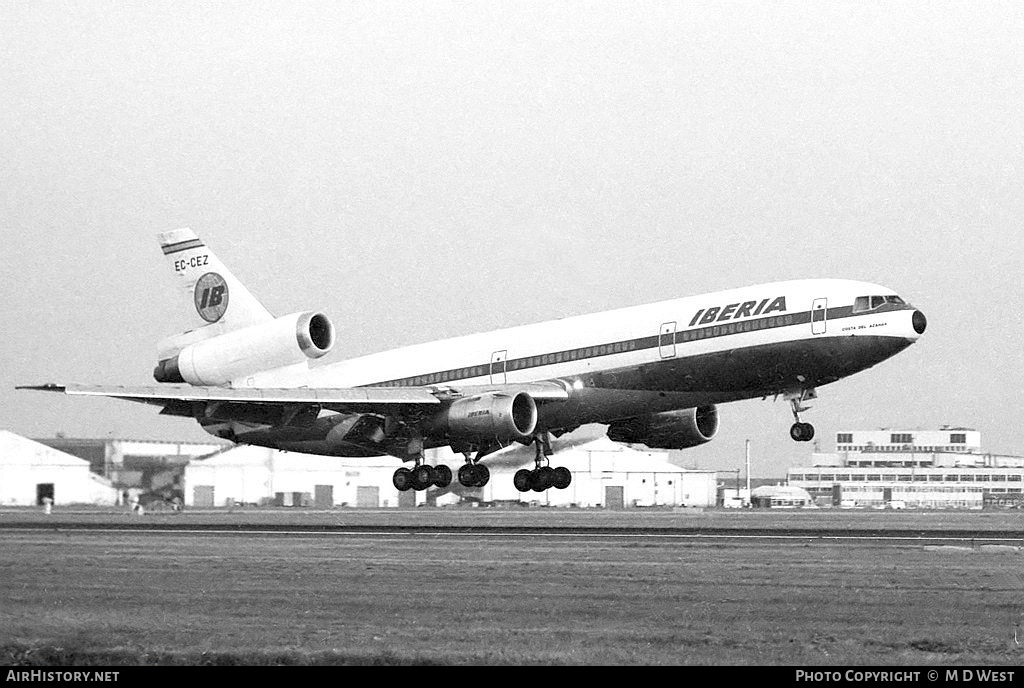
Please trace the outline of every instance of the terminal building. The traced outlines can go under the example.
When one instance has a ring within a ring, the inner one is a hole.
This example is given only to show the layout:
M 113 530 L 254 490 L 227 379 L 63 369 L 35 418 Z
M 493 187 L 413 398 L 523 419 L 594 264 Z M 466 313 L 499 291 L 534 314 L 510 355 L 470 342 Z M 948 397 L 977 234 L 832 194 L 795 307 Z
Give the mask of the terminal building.
M 805 489 L 818 503 L 844 507 L 905 508 L 947 508 L 1024 507 L 1024 457 L 986 453 L 982 452 L 980 432 L 971 428 L 944 427 L 938 430 L 899 430 L 843 431 L 836 433 L 836 453 L 813 453 L 810 467 L 794 467 L 787 470 L 787 484 Z

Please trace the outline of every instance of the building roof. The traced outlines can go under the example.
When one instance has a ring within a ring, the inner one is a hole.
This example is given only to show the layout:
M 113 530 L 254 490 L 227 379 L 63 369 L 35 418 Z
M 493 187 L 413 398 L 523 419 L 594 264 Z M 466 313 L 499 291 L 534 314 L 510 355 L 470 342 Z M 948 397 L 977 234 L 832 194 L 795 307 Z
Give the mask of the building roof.
M 88 461 L 57 450 L 40 443 L 8 431 L 0 431 L 0 464 L 28 466 L 30 465 L 45 466 L 83 467 L 87 469 L 90 465 Z
M 807 490 L 799 487 L 788 485 L 767 485 L 755 488 L 751 492 L 751 498 L 759 498 L 766 497 L 774 499 L 805 500 L 808 501 L 813 501 Z

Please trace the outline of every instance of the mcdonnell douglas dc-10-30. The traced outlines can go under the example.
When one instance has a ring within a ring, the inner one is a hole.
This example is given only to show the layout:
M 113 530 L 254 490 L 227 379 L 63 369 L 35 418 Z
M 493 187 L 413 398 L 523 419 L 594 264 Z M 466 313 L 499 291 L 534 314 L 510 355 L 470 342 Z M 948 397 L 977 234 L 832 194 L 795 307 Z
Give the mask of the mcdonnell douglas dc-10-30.
M 817 388 L 876 365 L 913 344 L 926 330 L 926 317 L 888 288 L 865 282 L 835 279 L 804 279 L 753 286 L 419 344 L 312 368 L 307 364 L 331 351 L 336 336 L 332 322 L 321 312 L 301 312 L 274 318 L 189 228 L 158 234 L 163 251 L 180 283 L 195 328 L 160 342 L 154 377 L 162 385 L 137 387 L 46 385 L 23 388 L 119 398 L 159 406 L 162 414 L 194 418 L 210 434 L 236 442 L 306 453 L 339 456 L 392 455 L 413 466 L 397 468 L 392 480 L 399 491 L 449 486 L 454 476 L 451 467 L 426 463 L 424 449 L 447 446 L 466 458 L 456 475 L 464 487 L 486 485 L 490 473 L 482 458 L 512 443 L 535 446 L 535 468 L 518 470 L 512 481 L 520 492 L 568 487 L 572 477 L 568 468 L 551 466 L 551 439 L 590 423 L 606 424 L 610 439 L 661 449 L 682 449 L 706 443 L 717 434 L 719 403 L 780 395 L 790 402 L 795 421 L 789 432 L 794 441 L 810 441 L 815 429 L 799 418 Z

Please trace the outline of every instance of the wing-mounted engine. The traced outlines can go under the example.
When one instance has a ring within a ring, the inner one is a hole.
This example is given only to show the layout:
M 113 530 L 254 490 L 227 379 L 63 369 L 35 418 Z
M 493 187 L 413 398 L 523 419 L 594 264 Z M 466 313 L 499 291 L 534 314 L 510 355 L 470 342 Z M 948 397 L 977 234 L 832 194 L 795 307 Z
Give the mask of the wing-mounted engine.
M 451 438 L 475 443 L 494 440 L 504 443 L 531 439 L 537 424 L 538 414 L 535 400 L 526 392 L 515 393 L 489 392 L 457 400 L 435 417 L 433 426 Z
M 303 312 L 280 317 L 273 320 L 187 344 L 174 356 L 160 361 L 154 370 L 154 377 L 158 382 L 187 383 L 200 386 L 221 386 L 251 375 L 303 363 L 327 354 L 334 344 L 334 328 L 327 316 L 317 312 Z
M 609 425 L 607 435 L 612 440 L 618 442 L 643 444 L 653 449 L 682 449 L 697 446 L 713 439 L 718 429 L 718 417 L 716 405 L 709 405 L 677 411 L 670 411 L 617 421 Z

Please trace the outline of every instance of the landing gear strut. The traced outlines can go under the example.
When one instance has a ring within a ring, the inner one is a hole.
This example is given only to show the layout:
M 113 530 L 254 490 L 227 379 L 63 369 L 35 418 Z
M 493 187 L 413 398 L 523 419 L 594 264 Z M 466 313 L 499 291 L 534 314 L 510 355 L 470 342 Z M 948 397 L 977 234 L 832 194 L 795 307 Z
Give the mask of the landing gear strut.
M 792 410 L 793 416 L 796 422 L 790 427 L 790 436 L 794 441 L 803 442 L 809 441 L 813 439 L 815 432 L 813 425 L 800 421 L 799 413 L 810 408 L 800 403 L 806 399 L 812 399 L 816 397 L 814 390 L 809 390 L 805 390 L 796 395 L 791 396 L 789 400 Z
M 552 487 L 563 489 L 567 488 L 571 482 L 572 478 L 571 472 L 565 467 L 551 468 L 549 457 L 552 453 L 549 436 L 546 432 L 534 435 L 534 441 L 536 445 L 535 466 L 534 470 L 521 469 L 514 474 L 513 483 L 518 491 L 525 492 L 532 490 L 536 492 L 542 492 Z

